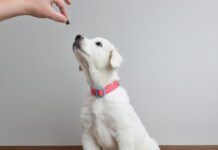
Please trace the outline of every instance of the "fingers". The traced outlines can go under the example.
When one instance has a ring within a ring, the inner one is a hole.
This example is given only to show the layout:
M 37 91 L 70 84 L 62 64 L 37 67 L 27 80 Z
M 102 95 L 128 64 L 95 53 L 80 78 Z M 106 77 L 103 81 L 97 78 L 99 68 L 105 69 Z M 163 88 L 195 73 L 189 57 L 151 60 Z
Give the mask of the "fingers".
M 64 1 L 62 0 L 55 0 L 55 3 L 56 5 L 59 9 L 62 15 L 63 15 L 67 18 L 68 18 L 66 8 L 64 4 Z
M 66 23 L 68 19 L 68 17 L 66 9 L 65 2 L 69 5 L 70 3 L 71 5 L 71 0 L 55 0 L 53 1 L 54 3 L 59 9 L 61 13 L 54 11 L 56 10 L 51 9 L 50 12 L 49 18 L 53 19 L 54 20 L 62 23 Z
M 61 13 L 54 11 L 56 10 L 51 9 L 49 15 L 49 17 L 47 17 L 55 21 L 62 23 L 66 23 L 67 21 L 66 15 L 65 17 L 63 14 L 59 14 Z
M 65 0 L 65 2 L 69 5 L 73 2 L 70 0 Z

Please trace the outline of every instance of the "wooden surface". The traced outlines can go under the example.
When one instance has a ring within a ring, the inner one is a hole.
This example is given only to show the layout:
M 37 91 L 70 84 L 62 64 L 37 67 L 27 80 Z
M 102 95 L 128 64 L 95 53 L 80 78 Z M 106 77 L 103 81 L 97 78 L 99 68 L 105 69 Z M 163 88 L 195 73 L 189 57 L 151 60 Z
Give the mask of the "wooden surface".
M 82 150 L 82 147 L 80 146 L 0 146 L 0 150 Z M 218 145 L 216 146 L 160 146 L 161 148 L 161 150 L 218 150 Z
M 218 150 L 218 145 L 214 146 L 160 146 L 161 148 L 161 150 Z
M 81 146 L 0 146 L 0 150 L 82 150 Z

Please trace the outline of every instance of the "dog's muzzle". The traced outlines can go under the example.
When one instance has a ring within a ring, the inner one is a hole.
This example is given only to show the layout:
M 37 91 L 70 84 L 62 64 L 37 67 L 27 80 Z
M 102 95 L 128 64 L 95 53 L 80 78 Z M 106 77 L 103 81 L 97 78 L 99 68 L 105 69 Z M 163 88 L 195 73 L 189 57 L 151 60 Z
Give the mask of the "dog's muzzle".
M 77 35 L 75 39 L 75 41 L 80 41 L 84 39 L 85 38 L 81 35 Z
M 75 38 L 75 40 L 73 44 L 73 50 L 77 49 L 81 49 L 81 41 L 85 38 L 81 35 L 77 35 Z
M 81 35 L 77 35 L 73 44 L 73 51 L 75 52 L 77 50 L 81 51 L 83 53 L 89 57 L 89 54 L 83 50 L 82 45 L 82 41 L 83 43 L 84 37 Z

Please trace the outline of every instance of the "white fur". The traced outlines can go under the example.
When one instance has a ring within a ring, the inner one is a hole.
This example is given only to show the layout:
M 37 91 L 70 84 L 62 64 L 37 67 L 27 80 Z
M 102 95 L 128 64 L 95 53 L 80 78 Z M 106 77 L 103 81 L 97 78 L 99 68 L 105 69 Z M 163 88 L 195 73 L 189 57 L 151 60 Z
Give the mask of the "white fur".
M 137 115 L 134 109 L 129 102 L 129 98 L 124 88 L 120 86 L 115 90 L 105 96 L 101 98 L 97 98 L 90 94 L 82 108 L 81 113 L 81 117 L 83 130 L 82 141 L 84 150 L 159 150 L 159 146 L 149 135 L 146 130 L 144 126 Z M 101 38 L 89 39 L 85 38 L 79 41 L 75 41 L 74 47 L 74 52 L 78 61 L 79 61 L 81 67 L 80 68 L 85 74 L 88 82 L 90 86 L 103 87 L 115 80 L 119 80 L 117 70 L 121 64 L 123 59 L 122 58 L 115 47 L 110 42 L 105 39 Z M 101 42 L 102 46 L 97 46 L 95 42 Z

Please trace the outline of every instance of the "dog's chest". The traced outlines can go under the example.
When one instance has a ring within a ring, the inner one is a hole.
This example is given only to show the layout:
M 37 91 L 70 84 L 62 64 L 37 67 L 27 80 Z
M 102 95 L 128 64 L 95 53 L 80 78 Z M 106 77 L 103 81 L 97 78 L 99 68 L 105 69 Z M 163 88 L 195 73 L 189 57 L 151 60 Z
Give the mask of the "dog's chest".
M 102 101 L 97 101 L 97 102 L 93 104 L 92 108 L 92 112 L 94 117 L 93 126 L 93 133 L 96 139 L 99 144 L 100 145 L 106 148 L 114 148 L 115 150 L 116 143 L 114 139 L 115 131 L 111 123 L 112 123 L 112 119 L 110 115 L 110 113 L 108 109 L 108 105 L 106 102 Z

